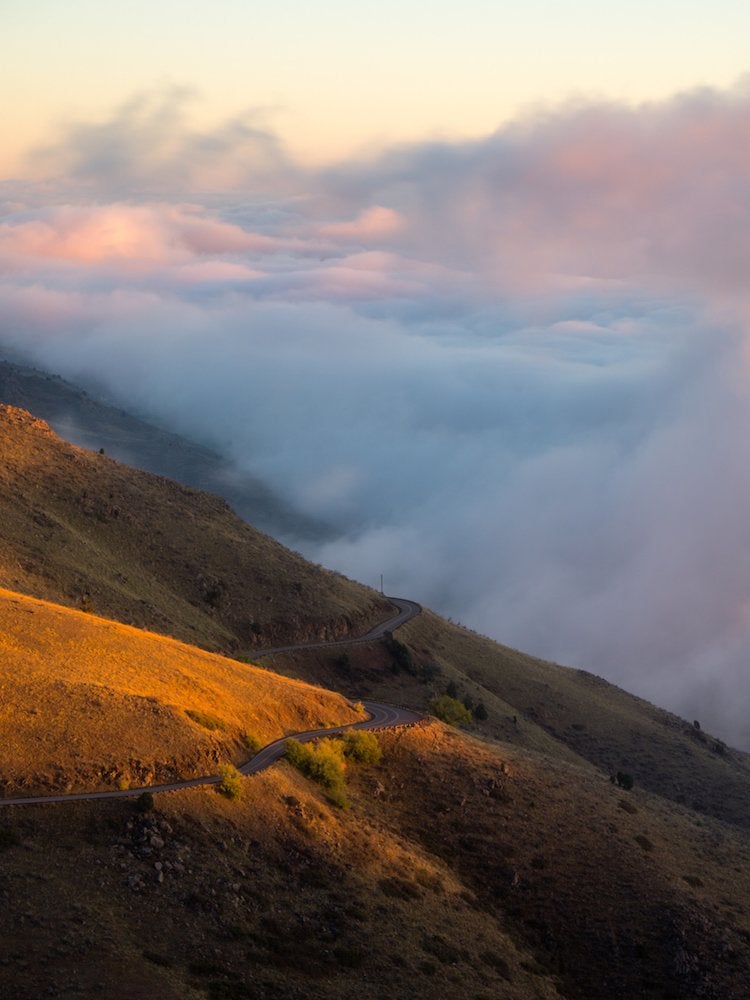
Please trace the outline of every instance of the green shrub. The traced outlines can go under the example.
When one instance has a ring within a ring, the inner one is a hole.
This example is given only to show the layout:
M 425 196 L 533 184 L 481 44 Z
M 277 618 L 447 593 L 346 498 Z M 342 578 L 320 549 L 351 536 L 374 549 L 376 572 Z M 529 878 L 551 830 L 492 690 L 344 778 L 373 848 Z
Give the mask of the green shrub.
M 193 721 L 209 730 L 226 730 L 227 725 L 224 721 L 201 710 L 186 709 L 185 714 Z
M 389 631 L 385 635 L 385 641 L 392 660 L 392 668 L 395 673 L 399 673 L 402 669 L 411 674 L 416 674 L 416 670 L 411 653 L 408 647 L 395 638 Z
M 424 665 L 419 669 L 419 678 L 422 683 L 430 683 L 438 678 L 442 673 L 442 669 L 439 664 L 432 662 Z
M 348 806 L 344 788 L 344 765 L 342 740 L 321 739 L 315 746 L 303 744 L 294 738 L 286 741 L 286 759 L 301 773 L 325 788 L 328 798 L 337 805 L 344 807 Z
M 481 700 L 474 709 L 473 712 L 474 718 L 479 721 L 486 721 L 488 718 L 488 713 L 484 704 Z
M 242 734 L 242 740 L 247 750 L 253 755 L 257 754 L 262 747 L 261 741 L 253 735 L 246 733 Z
M 382 756 L 382 751 L 377 737 L 375 733 L 362 730 L 350 730 L 344 734 L 342 739 L 345 757 L 359 763 L 376 765 L 380 763 Z
M 236 800 L 240 798 L 242 794 L 242 776 L 235 766 L 230 763 L 225 763 L 219 767 L 218 773 L 220 779 L 217 788 L 220 793 L 232 800 Z
M 432 699 L 429 704 L 430 710 L 438 719 L 454 726 L 469 724 L 472 720 L 472 715 L 468 708 L 461 702 L 447 694 Z

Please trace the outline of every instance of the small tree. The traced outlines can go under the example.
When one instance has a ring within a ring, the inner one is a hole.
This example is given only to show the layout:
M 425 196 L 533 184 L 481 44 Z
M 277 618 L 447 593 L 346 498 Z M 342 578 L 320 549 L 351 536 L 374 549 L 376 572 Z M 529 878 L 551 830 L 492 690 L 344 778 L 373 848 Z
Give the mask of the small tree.
M 240 773 L 234 765 L 229 762 L 220 766 L 218 772 L 220 780 L 217 787 L 219 792 L 232 800 L 236 800 L 240 798 L 242 794 L 242 777 Z
M 376 733 L 359 730 L 350 730 L 343 735 L 344 756 L 358 763 L 375 765 L 381 762 L 382 752 Z
M 451 725 L 457 726 L 461 725 L 468 724 L 472 721 L 472 715 L 468 708 L 461 702 L 447 694 L 432 699 L 429 704 L 430 710 L 437 718 Z

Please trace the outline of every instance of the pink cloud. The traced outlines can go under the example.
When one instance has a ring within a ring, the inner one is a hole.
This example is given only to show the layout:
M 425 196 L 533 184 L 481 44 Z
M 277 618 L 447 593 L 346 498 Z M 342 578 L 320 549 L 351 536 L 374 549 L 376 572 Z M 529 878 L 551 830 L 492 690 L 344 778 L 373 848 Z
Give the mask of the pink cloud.
M 320 227 L 319 231 L 321 235 L 336 239 L 378 241 L 392 236 L 405 226 L 405 220 L 400 213 L 392 209 L 380 205 L 376 205 L 363 209 L 354 220 L 326 224 Z
M 9 257 L 46 258 L 86 264 L 128 262 L 134 266 L 148 268 L 155 263 L 187 261 L 195 255 L 230 253 L 246 250 L 252 241 L 241 228 L 206 216 L 194 207 L 156 204 L 139 206 L 114 203 L 97 206 L 58 206 L 43 211 L 30 218 L 15 218 L 0 224 L 0 253 Z

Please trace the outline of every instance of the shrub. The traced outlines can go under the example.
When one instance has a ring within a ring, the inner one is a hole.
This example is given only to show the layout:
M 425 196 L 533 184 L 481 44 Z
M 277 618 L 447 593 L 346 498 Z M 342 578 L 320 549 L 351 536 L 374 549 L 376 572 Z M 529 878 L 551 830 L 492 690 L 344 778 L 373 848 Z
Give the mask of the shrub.
M 471 713 L 463 703 L 447 694 L 432 699 L 429 704 L 430 710 L 437 718 L 451 725 L 457 726 L 470 723 L 472 719 Z
M 424 665 L 420 668 L 419 675 L 420 681 L 425 684 L 430 683 L 442 674 L 442 669 L 439 664 L 432 662 Z
M 337 805 L 345 808 L 348 804 L 344 790 L 344 775 L 343 742 L 336 740 L 326 739 L 319 741 L 316 746 L 310 746 L 290 738 L 286 743 L 286 759 L 305 776 L 321 785 L 326 791 L 328 798 Z
M 201 710 L 186 709 L 185 714 L 193 721 L 209 730 L 224 730 L 228 727 L 224 721 Z
M 387 632 L 385 638 L 388 650 L 392 659 L 392 668 L 395 673 L 399 673 L 402 669 L 411 674 L 415 674 L 416 670 L 411 653 L 408 647 L 395 638 L 390 632 Z
M 335 661 L 336 666 L 340 671 L 346 675 L 351 675 L 351 666 L 350 659 L 347 653 L 342 653 Z
M 217 787 L 219 792 L 232 800 L 236 800 L 240 798 L 242 794 L 242 776 L 235 766 L 229 762 L 220 766 L 218 773 L 220 780 Z
M 382 756 L 382 751 L 376 733 L 360 730 L 350 730 L 344 734 L 342 739 L 345 757 L 362 764 L 371 764 L 376 765 L 380 763 Z
M 634 784 L 633 776 L 627 772 L 617 771 L 616 774 L 611 776 L 610 780 L 613 784 L 617 784 L 621 788 L 628 790 L 632 789 Z
M 242 734 L 242 740 L 247 750 L 254 755 L 258 753 L 262 746 L 261 741 L 253 735 L 246 733 Z
M 479 721 L 486 721 L 488 718 L 488 713 L 484 704 L 481 700 L 474 709 L 473 714 L 475 719 Z
M 154 810 L 154 797 L 152 793 L 148 791 L 143 791 L 138 797 L 135 803 L 135 807 L 138 812 L 146 813 Z

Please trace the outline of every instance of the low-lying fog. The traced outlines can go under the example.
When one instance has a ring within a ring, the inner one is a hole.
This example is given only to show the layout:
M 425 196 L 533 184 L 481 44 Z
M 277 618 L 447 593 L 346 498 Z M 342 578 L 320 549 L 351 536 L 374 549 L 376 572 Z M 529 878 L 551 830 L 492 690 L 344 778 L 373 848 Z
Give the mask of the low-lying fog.
M 516 123 L 478 142 L 425 144 L 385 150 L 380 157 L 313 170 L 290 161 L 272 134 L 237 121 L 208 134 L 191 132 L 173 95 L 134 101 L 103 123 L 79 124 L 29 161 L 38 181 L 4 181 L 0 187 L 0 344 L 72 380 L 90 380 L 171 429 L 211 444 L 305 510 L 340 525 L 340 539 L 305 553 L 360 580 L 418 600 L 509 645 L 598 673 L 749 749 L 750 503 L 747 262 L 750 258 L 750 146 L 737 140 L 750 128 L 750 94 L 742 87 L 726 93 L 703 91 L 636 109 L 615 105 L 569 105 Z

